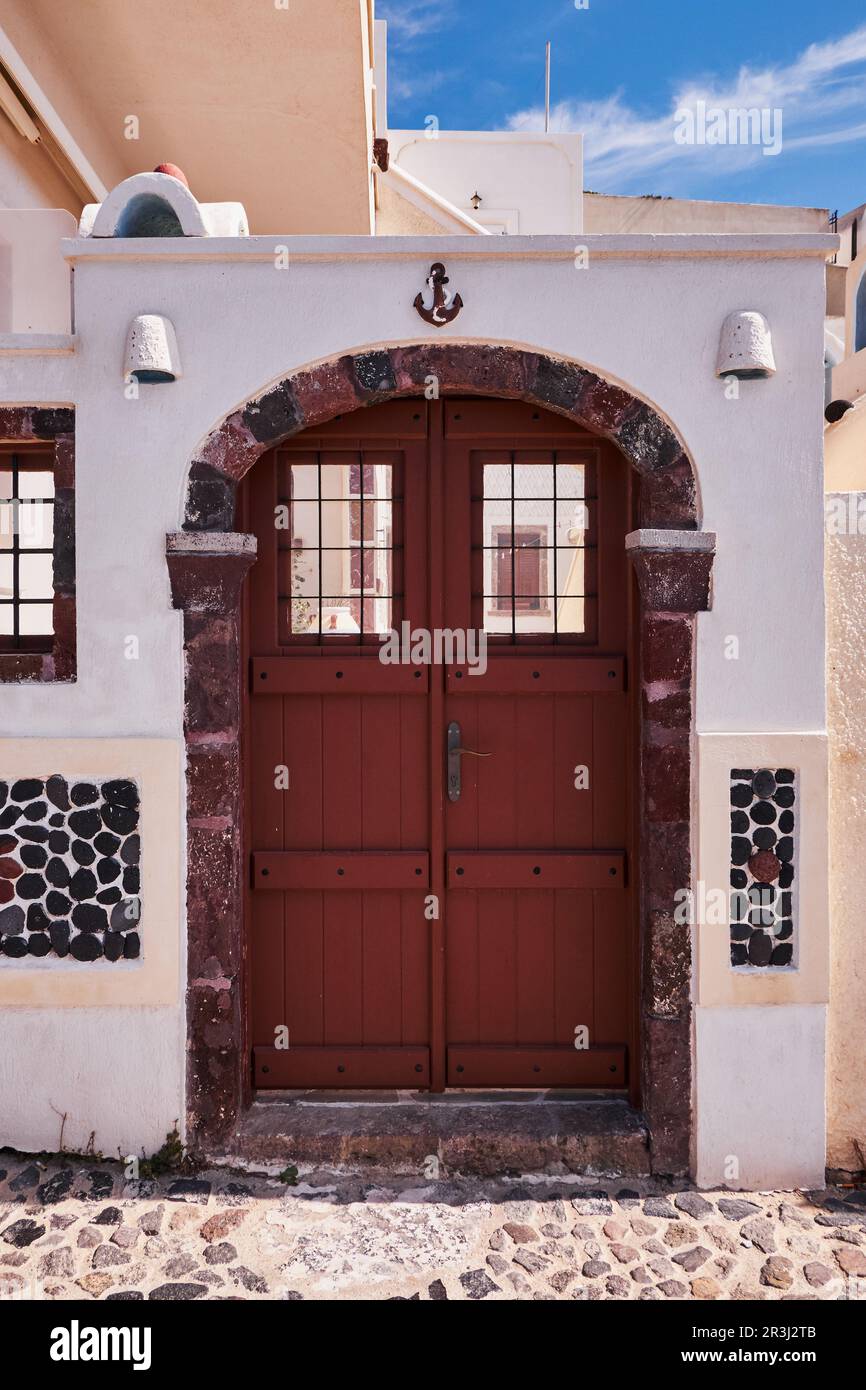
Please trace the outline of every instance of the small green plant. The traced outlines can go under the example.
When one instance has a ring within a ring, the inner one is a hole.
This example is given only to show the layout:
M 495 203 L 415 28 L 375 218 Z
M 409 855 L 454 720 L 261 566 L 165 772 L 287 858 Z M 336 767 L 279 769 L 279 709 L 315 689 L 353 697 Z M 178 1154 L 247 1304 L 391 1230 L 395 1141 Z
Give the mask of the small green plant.
M 279 1180 L 287 1185 L 296 1186 L 298 1179 L 298 1171 L 297 1167 L 293 1165 L 288 1165 L 278 1176 Z
M 143 1179 L 155 1178 L 182 1167 L 185 1159 L 184 1148 L 176 1125 L 167 1135 L 165 1142 L 158 1151 L 149 1157 L 143 1156 L 139 1163 L 139 1177 Z

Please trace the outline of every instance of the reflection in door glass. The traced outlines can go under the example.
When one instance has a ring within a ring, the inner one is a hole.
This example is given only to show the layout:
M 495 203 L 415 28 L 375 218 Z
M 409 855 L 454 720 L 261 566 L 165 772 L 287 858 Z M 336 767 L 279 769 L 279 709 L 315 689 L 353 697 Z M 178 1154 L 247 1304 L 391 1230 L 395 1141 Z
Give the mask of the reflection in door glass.
M 484 629 L 490 633 L 515 638 L 520 635 L 585 635 L 591 631 L 595 600 L 589 581 L 588 555 L 596 549 L 592 527 L 595 499 L 587 493 L 587 467 L 572 450 L 569 457 L 550 451 L 503 451 L 495 461 L 484 462 L 481 530 Z
M 393 498 L 393 471 L 391 463 L 374 456 L 343 452 L 338 456 L 312 452 L 294 456 L 280 477 L 289 513 L 289 527 L 279 538 L 279 578 L 281 641 L 297 636 L 319 637 L 380 635 L 393 627 L 395 524 L 401 503 Z

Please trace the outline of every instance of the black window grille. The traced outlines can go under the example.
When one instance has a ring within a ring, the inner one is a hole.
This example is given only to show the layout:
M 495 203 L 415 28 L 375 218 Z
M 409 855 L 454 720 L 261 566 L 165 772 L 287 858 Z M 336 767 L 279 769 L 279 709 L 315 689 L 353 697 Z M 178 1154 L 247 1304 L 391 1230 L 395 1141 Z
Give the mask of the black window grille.
M 50 646 L 53 633 L 53 576 L 54 492 L 52 471 L 43 458 L 14 453 L 0 456 L 0 650 L 43 650 Z

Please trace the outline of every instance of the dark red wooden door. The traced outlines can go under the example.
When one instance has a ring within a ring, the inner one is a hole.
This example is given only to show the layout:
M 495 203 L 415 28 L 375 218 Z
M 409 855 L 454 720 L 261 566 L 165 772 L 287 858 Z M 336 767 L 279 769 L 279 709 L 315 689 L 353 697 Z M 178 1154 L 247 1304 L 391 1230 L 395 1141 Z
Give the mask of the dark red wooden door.
M 631 743 L 626 674 L 628 595 L 623 539 L 629 516 L 628 474 L 617 452 L 552 414 L 517 403 L 456 399 L 399 401 L 340 418 L 259 460 L 245 485 L 243 522 L 258 536 L 259 558 L 248 581 L 246 629 L 250 679 L 246 743 L 252 1037 L 255 1083 L 261 1087 L 622 1086 L 626 1080 L 632 965 L 628 873 Z M 383 637 L 400 632 L 399 660 L 381 661 Z M 443 664 L 423 661 L 422 634 Z

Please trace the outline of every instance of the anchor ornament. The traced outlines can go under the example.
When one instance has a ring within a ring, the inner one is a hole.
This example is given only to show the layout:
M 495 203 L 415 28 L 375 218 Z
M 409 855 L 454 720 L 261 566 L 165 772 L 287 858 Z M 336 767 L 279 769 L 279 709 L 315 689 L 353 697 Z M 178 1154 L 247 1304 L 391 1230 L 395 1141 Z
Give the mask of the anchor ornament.
M 420 316 L 429 324 L 435 327 L 441 327 L 453 321 L 463 308 L 463 302 L 459 293 L 449 297 L 445 289 L 449 282 L 443 263 L 433 263 L 426 283 L 432 295 L 432 304 L 430 308 L 425 307 L 423 294 L 419 292 L 414 302 L 414 306 Z

